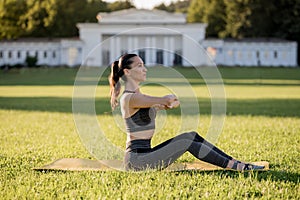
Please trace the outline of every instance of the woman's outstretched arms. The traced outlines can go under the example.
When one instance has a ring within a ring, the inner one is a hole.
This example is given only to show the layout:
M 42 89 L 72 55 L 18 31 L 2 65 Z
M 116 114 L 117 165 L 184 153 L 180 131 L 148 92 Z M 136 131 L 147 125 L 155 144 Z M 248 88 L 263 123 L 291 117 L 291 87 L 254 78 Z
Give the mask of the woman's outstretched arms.
M 161 109 L 168 109 L 179 106 L 179 102 L 176 96 L 172 94 L 163 96 L 164 97 L 158 97 L 146 95 L 145 94 L 135 93 L 136 94 L 132 94 L 128 95 L 128 106 L 132 108 L 141 108 L 154 107 L 152 106 L 158 107 Z

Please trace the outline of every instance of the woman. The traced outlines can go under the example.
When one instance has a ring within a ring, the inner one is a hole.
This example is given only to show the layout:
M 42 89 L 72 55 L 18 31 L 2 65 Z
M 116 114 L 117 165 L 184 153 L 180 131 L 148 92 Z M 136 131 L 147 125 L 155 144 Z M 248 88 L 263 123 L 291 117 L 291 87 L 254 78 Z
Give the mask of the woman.
M 204 139 L 195 132 L 189 132 L 181 134 L 162 143 L 152 148 L 150 145 L 151 139 L 155 131 L 155 121 L 156 111 L 162 109 L 170 109 L 178 107 L 180 103 L 175 95 L 168 95 L 160 97 L 149 96 L 141 93 L 139 89 L 139 84 L 146 80 L 146 73 L 147 71 L 141 58 L 135 54 L 124 54 L 119 60 L 114 62 L 111 67 L 112 69 L 109 79 L 111 88 L 111 106 L 113 110 L 118 104 L 117 99 L 120 93 L 121 87 L 119 80 L 121 77 L 125 83 L 125 89 L 120 99 L 121 111 L 126 124 L 127 134 L 126 150 L 124 162 L 127 170 L 132 170 L 161 169 L 165 168 L 172 163 L 184 153 L 188 151 L 197 158 L 201 160 L 218 166 L 224 168 L 241 171 L 262 169 L 265 167 L 242 162 L 234 159 Z

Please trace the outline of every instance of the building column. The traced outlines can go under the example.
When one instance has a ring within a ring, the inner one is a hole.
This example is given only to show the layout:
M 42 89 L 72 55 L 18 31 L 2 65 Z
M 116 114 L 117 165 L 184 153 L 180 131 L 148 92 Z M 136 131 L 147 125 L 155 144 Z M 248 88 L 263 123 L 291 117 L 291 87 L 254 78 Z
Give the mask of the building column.
M 156 63 L 156 49 L 157 51 L 156 46 L 156 40 L 155 36 L 152 36 L 151 39 L 151 50 L 152 54 L 151 59 L 151 63 L 152 65 Z
M 151 55 L 152 57 L 151 53 L 150 44 L 150 39 L 151 39 L 148 35 L 146 38 L 146 43 L 145 54 L 145 58 L 146 56 L 145 61 L 146 65 L 151 62 L 150 59 Z
M 115 49 L 116 53 L 116 57 L 114 59 L 116 60 L 121 54 L 121 45 L 120 47 L 121 44 L 120 37 L 116 37 L 115 40 L 116 38 L 116 43 L 115 47 L 116 51 Z
M 110 38 L 110 56 L 109 60 L 110 58 L 110 63 L 114 61 L 112 60 L 114 60 L 116 56 L 115 55 L 115 45 L 116 47 L 115 42 L 115 37 L 114 36 Z
M 168 66 L 173 66 L 174 57 L 176 56 L 174 56 L 175 52 L 175 48 L 173 47 L 175 47 L 174 43 L 175 45 L 175 40 L 173 36 L 172 35 L 169 39 L 169 49 L 170 47 L 169 51 L 170 51 L 169 57 L 170 55 L 169 60 Z
M 137 54 L 138 54 L 138 47 L 139 49 L 138 44 L 138 39 L 136 35 L 133 39 L 134 52 Z
M 168 36 L 166 36 L 164 37 L 164 41 L 163 50 L 164 48 L 163 55 L 163 65 L 165 66 L 169 66 L 169 60 L 168 62 L 169 52 L 169 43 Z
M 128 53 L 132 53 L 133 49 L 133 43 L 132 36 L 127 36 L 128 38 L 127 37 L 128 45 Z

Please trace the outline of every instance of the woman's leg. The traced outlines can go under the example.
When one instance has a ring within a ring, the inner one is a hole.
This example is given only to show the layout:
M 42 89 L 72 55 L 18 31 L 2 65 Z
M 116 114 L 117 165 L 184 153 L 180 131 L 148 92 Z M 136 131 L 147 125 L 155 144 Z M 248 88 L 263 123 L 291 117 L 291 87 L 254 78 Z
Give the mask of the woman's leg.
M 232 160 L 233 158 L 217 147 L 206 140 L 196 132 L 194 131 L 186 133 L 183 134 L 188 134 L 190 138 L 194 138 L 194 141 L 202 143 L 209 147 L 213 150 L 218 153 L 224 157 L 229 158 L 227 159 Z
M 195 132 L 191 132 L 187 133 L 184 133 L 166 141 L 154 147 L 151 152 L 143 155 L 139 156 L 147 166 L 149 168 L 162 168 L 166 167 L 172 163 L 177 159 L 184 153 L 188 151 L 192 154 L 197 158 L 206 162 L 225 168 L 229 162 L 232 158 L 216 147 L 205 140 Z

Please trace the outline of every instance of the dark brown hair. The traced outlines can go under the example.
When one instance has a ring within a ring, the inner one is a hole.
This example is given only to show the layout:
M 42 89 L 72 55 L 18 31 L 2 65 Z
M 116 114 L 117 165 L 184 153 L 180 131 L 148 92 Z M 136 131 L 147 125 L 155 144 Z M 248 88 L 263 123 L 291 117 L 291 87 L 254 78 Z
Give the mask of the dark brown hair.
M 119 80 L 124 74 L 124 69 L 131 69 L 131 66 L 130 66 L 133 62 L 132 58 L 138 56 L 135 54 L 125 54 L 121 56 L 118 61 L 114 61 L 111 66 L 111 73 L 109 77 L 110 88 L 111 102 L 111 106 L 113 110 L 117 105 L 118 103 L 117 99 L 120 93 L 121 87 Z

